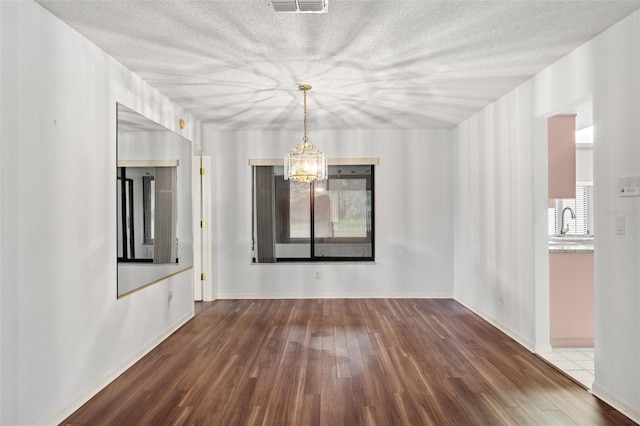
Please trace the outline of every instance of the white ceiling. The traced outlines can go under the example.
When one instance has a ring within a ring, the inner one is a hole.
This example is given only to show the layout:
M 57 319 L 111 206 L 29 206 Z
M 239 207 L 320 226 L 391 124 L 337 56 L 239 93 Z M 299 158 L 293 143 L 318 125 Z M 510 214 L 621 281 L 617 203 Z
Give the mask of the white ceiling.
M 452 127 L 640 7 L 640 0 L 581 0 L 421 1 L 329 0 L 328 14 L 303 14 L 275 13 L 268 0 L 150 1 L 73 1 L 42 1 L 38 2 L 203 122 L 221 130 L 250 129 L 302 129 L 302 93 L 297 88 L 298 82 L 314 85 L 308 96 L 310 129 L 448 128 Z

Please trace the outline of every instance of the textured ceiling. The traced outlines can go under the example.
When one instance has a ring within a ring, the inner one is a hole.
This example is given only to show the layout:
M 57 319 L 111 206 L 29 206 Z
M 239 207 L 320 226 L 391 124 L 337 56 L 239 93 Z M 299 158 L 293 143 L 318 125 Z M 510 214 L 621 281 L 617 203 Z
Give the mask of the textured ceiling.
M 332 129 L 433 128 L 452 127 L 640 7 L 640 0 L 498 1 L 420 1 L 330 0 L 328 14 L 275 13 L 267 0 L 153 1 L 73 1 L 42 1 L 38 2 L 203 122 L 217 129 L 300 129 L 302 124 L 302 93 L 297 88 L 298 82 L 314 85 L 308 96 L 310 128 Z

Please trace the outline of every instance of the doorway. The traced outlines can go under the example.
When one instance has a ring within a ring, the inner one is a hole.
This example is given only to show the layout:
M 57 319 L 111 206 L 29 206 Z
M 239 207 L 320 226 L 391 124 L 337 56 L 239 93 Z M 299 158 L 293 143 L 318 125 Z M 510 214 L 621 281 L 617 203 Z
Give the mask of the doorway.
M 575 115 L 575 196 L 565 199 L 548 199 L 549 181 L 546 176 L 540 179 L 541 184 L 536 188 L 546 196 L 536 198 L 536 213 L 541 216 L 545 210 L 547 229 L 543 231 L 541 225 L 536 231 L 536 254 L 542 261 L 536 263 L 536 325 L 536 352 L 587 389 L 591 389 L 594 379 L 594 302 L 593 263 L 595 230 L 593 224 L 593 115 L 592 100 L 588 99 L 551 115 L 564 114 Z M 547 127 L 547 116 L 538 120 L 536 139 L 544 153 L 538 153 L 538 160 L 545 162 L 547 167 L 535 169 L 546 171 L 553 160 L 549 156 L 554 154 L 547 144 L 548 131 L 553 131 L 553 127 Z

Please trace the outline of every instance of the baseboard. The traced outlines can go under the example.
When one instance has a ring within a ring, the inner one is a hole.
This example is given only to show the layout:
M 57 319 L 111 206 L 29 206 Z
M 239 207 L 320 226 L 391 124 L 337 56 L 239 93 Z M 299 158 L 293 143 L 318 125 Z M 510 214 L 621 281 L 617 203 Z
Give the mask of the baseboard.
M 549 344 L 535 344 L 534 350 L 535 349 L 535 354 L 549 354 L 553 352 L 553 347 Z
M 620 398 L 616 395 L 600 385 L 596 382 L 593 383 L 591 391 L 592 394 L 620 412 L 636 423 L 640 424 L 640 408 L 632 406 L 630 403 L 625 400 Z
M 454 300 L 461 304 L 468 309 L 489 323 L 524 347 L 532 353 L 536 352 L 535 344 L 530 340 L 489 315 L 461 299 L 454 296 Z
M 395 294 L 391 295 L 377 294 L 351 294 L 347 295 L 343 294 L 316 294 L 312 295 L 288 294 L 245 294 L 221 293 L 216 295 L 216 300 L 220 300 L 224 299 L 229 300 L 237 299 L 241 300 L 254 299 L 263 299 L 267 300 L 272 299 L 385 299 L 453 299 L 452 295 L 448 293 L 426 294 L 407 294 L 399 295 Z
M 148 353 L 193 317 L 194 313 L 190 311 L 173 324 L 166 329 L 158 336 L 153 339 L 145 345 L 138 351 L 126 360 L 117 368 L 108 374 L 88 391 L 77 397 L 69 404 L 47 418 L 41 423 L 46 425 L 59 424 L 76 411 L 83 405 Z

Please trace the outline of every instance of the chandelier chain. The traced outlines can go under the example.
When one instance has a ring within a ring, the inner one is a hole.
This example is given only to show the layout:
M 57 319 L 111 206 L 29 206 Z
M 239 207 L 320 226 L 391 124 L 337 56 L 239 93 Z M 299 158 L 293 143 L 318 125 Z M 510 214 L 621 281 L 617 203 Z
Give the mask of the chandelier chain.
M 307 143 L 308 138 L 307 137 L 307 90 L 308 89 L 304 88 L 304 133 L 303 142 Z

